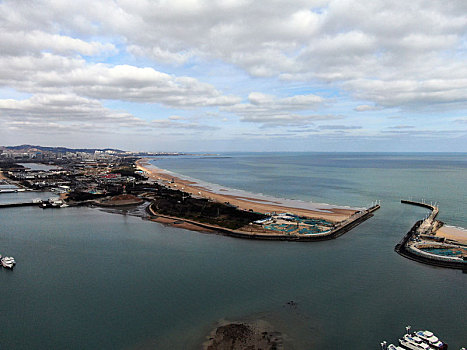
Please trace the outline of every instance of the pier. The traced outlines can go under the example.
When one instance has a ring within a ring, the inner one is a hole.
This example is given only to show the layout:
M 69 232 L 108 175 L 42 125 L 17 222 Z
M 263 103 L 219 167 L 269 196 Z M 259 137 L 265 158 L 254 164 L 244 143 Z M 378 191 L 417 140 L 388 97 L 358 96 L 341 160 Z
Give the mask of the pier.
M 445 244 L 443 238 L 435 236 L 435 230 L 443 224 L 435 219 L 439 212 L 439 208 L 435 205 L 408 200 L 401 200 L 401 203 L 423 207 L 431 210 L 430 214 L 426 219 L 417 221 L 401 240 L 395 247 L 395 251 L 402 256 L 415 261 L 435 266 L 457 269 L 462 269 L 465 273 L 467 270 L 467 253 L 460 257 L 446 256 L 432 253 L 422 250 L 427 248 L 442 249 L 461 249 L 465 252 L 466 250 L 459 245 L 453 244 Z
M 423 202 L 418 202 L 410 200 L 401 200 L 401 203 L 413 205 L 423 207 L 431 210 L 431 214 L 424 220 L 423 221 L 418 228 L 418 232 L 421 234 L 431 234 L 435 230 L 436 222 L 435 220 L 439 212 L 439 208 L 436 206 L 432 204 L 428 204 Z

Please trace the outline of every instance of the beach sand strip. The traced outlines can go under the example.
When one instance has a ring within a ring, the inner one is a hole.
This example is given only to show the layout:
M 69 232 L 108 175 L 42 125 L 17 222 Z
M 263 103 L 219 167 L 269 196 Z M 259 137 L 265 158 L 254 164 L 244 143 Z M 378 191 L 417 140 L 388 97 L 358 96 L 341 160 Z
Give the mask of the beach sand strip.
M 443 237 L 447 239 L 456 241 L 462 244 L 467 244 L 467 230 L 451 226 L 442 226 L 441 228 L 436 231 L 436 236 L 438 236 Z
M 153 180 L 165 182 L 164 185 L 173 189 L 177 189 L 190 194 L 195 197 L 202 197 L 211 200 L 235 206 L 243 210 L 248 210 L 261 213 L 270 213 L 274 212 L 279 213 L 288 212 L 300 216 L 311 218 L 318 218 L 333 222 L 339 222 L 348 218 L 357 211 L 352 209 L 334 208 L 325 208 L 317 210 L 306 209 L 282 205 L 278 201 L 276 205 L 259 198 L 238 196 L 227 194 L 214 192 L 190 181 L 179 178 L 163 169 L 158 168 L 152 165 L 145 159 L 141 159 L 136 162 L 137 168 L 146 173 L 149 178 Z

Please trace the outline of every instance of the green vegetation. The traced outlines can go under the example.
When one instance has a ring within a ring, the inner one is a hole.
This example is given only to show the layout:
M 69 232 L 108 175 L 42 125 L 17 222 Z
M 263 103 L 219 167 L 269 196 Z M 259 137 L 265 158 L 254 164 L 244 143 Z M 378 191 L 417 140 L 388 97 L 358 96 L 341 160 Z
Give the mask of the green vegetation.
M 240 210 L 230 205 L 210 201 L 203 198 L 194 198 L 182 191 L 169 189 L 160 186 L 156 192 L 154 202 L 151 204 L 153 211 L 161 214 L 200 222 L 210 224 L 216 225 L 230 229 L 237 229 L 246 225 L 256 220 L 264 219 L 266 216 L 262 214 Z

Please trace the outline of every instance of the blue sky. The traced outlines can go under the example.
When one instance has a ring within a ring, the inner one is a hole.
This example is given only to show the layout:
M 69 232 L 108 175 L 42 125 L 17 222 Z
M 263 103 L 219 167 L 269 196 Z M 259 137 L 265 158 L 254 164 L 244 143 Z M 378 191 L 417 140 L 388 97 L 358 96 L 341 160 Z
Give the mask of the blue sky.
M 466 61 L 467 5 L 465 1 L 434 2 L 428 1 L 363 1 L 341 0 L 287 1 L 275 0 L 267 3 L 244 0 L 205 1 L 195 0 L 152 1 L 106 0 L 72 2 L 67 0 L 15 1 L 0 1 L 0 144 L 9 145 L 28 143 L 55 146 L 84 147 L 115 147 L 129 150 L 164 151 L 426 151 L 467 152 L 467 66 Z

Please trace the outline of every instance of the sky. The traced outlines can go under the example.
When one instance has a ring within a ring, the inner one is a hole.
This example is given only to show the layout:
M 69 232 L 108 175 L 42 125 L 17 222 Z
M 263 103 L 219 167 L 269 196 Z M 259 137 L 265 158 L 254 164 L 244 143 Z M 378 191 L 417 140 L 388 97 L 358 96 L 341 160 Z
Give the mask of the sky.
M 89 147 L 111 147 L 135 151 L 177 151 L 181 152 L 232 151 L 353 151 L 467 152 L 467 0 L 434 1 L 402 0 L 272 0 L 268 1 L 230 0 L 219 1 L 183 0 L 0 0 L 0 145 L 36 144 L 46 146 Z

